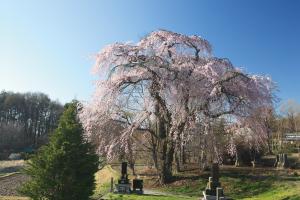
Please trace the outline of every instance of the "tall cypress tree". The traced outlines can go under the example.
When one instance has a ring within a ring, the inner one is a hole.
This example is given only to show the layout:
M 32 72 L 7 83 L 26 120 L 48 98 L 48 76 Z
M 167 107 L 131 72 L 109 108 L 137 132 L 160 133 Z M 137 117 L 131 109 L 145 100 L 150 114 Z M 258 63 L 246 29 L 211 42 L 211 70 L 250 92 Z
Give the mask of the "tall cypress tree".
M 95 187 L 94 173 L 98 170 L 99 158 L 94 152 L 92 145 L 84 138 L 82 126 L 78 120 L 77 115 L 77 102 L 73 102 L 66 105 L 65 110 L 59 121 L 59 126 L 51 136 L 49 144 L 41 148 L 39 152 L 29 161 L 28 166 L 25 170 L 25 173 L 31 177 L 30 181 L 24 184 L 21 190 L 21 193 L 35 200 L 45 199 L 50 200 L 87 200 L 92 194 Z

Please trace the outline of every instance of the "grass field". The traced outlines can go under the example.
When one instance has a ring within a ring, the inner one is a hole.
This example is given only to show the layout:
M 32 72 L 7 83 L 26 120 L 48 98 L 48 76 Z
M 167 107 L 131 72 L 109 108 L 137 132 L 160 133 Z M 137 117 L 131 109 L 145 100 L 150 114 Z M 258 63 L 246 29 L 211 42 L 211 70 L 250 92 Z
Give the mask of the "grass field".
M 234 199 L 245 200 L 300 200 L 300 176 L 293 171 L 283 170 L 278 171 L 273 169 L 266 170 L 265 168 L 259 168 L 255 169 L 249 168 L 236 168 L 230 167 L 221 169 L 221 176 L 220 180 L 224 189 L 226 195 Z M 177 174 L 177 176 L 173 183 L 170 184 L 163 187 L 155 187 L 151 189 L 162 192 L 165 195 L 129 195 L 109 194 L 105 196 L 108 199 L 131 200 L 140 200 L 163 199 L 161 200 L 198 199 L 202 196 L 202 191 L 205 189 L 209 174 L 208 172 L 198 175 L 193 171 Z M 148 187 L 151 186 L 151 181 L 146 180 Z
M 281 171 L 271 170 L 267 172 L 263 168 L 254 170 L 250 169 L 229 168 L 231 169 L 222 169 L 220 181 L 224 190 L 226 195 L 234 199 L 256 200 L 260 199 L 273 200 L 279 200 L 296 199 L 300 200 L 300 176 L 295 173 L 295 174 L 288 171 Z M 183 177 L 179 175 L 178 180 L 180 181 L 176 181 L 172 184 L 163 188 L 163 190 L 171 193 L 182 194 L 190 196 L 196 196 L 198 197 L 202 195 L 202 192 L 206 186 L 208 174 L 204 174 L 199 176 L 192 175 Z
M 277 170 L 265 168 L 254 168 L 256 169 L 241 167 L 242 168 L 228 167 L 222 167 L 220 173 L 221 177 L 220 180 L 226 195 L 234 199 L 243 200 L 300 200 L 300 172 L 289 170 Z M 200 173 L 196 170 L 190 170 L 183 173 L 178 173 L 172 183 L 164 186 L 163 187 L 155 185 L 155 178 L 147 178 L 143 177 L 145 181 L 146 190 L 150 188 L 153 191 L 157 191 L 156 195 L 127 195 L 113 194 L 109 193 L 111 177 L 113 177 L 116 183 L 119 176 L 119 167 L 112 167 L 108 165 L 95 174 L 96 184 L 95 194 L 91 199 L 99 199 L 99 197 L 105 194 L 106 199 L 117 200 L 180 200 L 184 199 L 191 200 L 195 200 L 202 196 L 202 192 L 206 186 L 207 181 L 209 176 L 209 172 Z M 23 165 L 22 161 L 17 162 L 13 161 L 0 163 L 0 169 L 14 168 L 18 168 Z M 0 200 L 29 200 L 25 197 L 18 197 L 8 196 L 2 197 L 0 195 Z M 9 175 L 9 173 L 2 173 L 0 177 L 3 176 Z M 128 177 L 131 179 L 134 177 Z

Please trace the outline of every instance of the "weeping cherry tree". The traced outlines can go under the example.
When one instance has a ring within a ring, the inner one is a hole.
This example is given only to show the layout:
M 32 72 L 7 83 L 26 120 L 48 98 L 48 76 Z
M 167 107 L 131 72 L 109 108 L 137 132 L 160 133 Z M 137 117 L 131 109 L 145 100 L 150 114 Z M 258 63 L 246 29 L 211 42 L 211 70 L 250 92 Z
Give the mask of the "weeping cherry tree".
M 150 135 L 157 141 L 156 151 L 157 155 L 156 167 L 162 184 L 168 182 L 172 176 L 172 165 L 175 154 L 183 140 L 188 140 L 190 133 L 198 132 L 196 124 L 201 123 L 205 129 L 199 135 L 211 135 L 210 121 L 219 118 L 223 118 L 230 122 L 235 124 L 239 122 L 245 126 L 255 129 L 260 128 L 252 126 L 253 118 L 246 120 L 257 107 L 272 106 L 274 85 L 269 77 L 263 76 L 246 74 L 243 70 L 233 66 L 228 59 L 213 57 L 211 46 L 208 41 L 198 36 L 189 36 L 164 30 L 159 30 L 151 33 L 135 44 L 131 43 L 117 43 L 106 46 L 96 56 L 96 63 L 92 71 L 99 76 L 92 100 L 83 107 L 80 116 L 87 134 L 92 139 L 96 134 L 98 139 L 98 151 L 109 159 L 113 159 L 121 153 L 131 153 L 136 144 L 132 138 L 134 133 L 139 131 Z M 106 130 L 110 121 L 115 121 L 122 127 L 119 135 Z M 258 129 L 253 136 L 264 139 L 264 133 Z M 217 156 L 218 147 L 216 145 L 212 147 Z

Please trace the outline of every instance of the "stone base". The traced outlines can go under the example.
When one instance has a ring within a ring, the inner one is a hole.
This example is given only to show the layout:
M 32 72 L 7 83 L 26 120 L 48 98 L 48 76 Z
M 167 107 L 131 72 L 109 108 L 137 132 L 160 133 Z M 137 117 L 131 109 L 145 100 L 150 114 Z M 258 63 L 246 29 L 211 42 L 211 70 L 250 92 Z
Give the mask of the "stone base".
M 203 198 L 199 200 L 217 200 L 217 197 L 212 195 L 208 195 L 204 192 L 206 191 L 203 191 Z M 219 200 L 230 200 L 230 198 L 224 197 L 220 197 Z
M 125 193 L 129 194 L 131 191 L 131 184 L 116 184 L 116 192 L 119 193 Z
M 136 190 L 131 192 L 134 192 L 132 193 L 139 194 L 144 194 L 144 191 L 142 190 Z

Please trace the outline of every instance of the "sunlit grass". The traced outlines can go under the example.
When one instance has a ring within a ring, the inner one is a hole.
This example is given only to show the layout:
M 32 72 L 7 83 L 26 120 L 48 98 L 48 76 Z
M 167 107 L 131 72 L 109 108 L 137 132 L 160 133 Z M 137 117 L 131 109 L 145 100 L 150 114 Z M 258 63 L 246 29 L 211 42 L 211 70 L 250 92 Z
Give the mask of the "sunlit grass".
M 110 165 L 106 165 L 103 169 L 99 170 L 95 175 L 96 187 L 95 191 L 95 195 L 93 196 L 97 196 L 102 195 L 108 193 L 110 190 L 111 178 L 113 178 L 115 182 L 119 176 L 118 172 L 113 169 Z
M 245 200 L 290 200 L 300 200 L 300 182 L 298 181 L 294 182 L 287 183 L 285 182 L 272 184 L 267 191 L 254 196 L 252 197 L 242 199 Z
M 234 199 L 245 200 L 300 200 L 300 176 L 296 174 L 292 175 L 294 173 L 276 173 L 276 171 L 270 171 L 266 172 L 255 169 L 250 171 L 241 167 L 240 170 L 236 170 L 232 169 L 221 171 L 221 176 L 220 180 L 225 192 L 225 195 Z M 198 199 L 202 196 L 202 192 L 205 188 L 208 178 L 208 173 L 202 175 L 181 173 L 183 174 L 178 174 L 178 181 L 166 186 L 153 188 L 154 191 L 161 191 L 161 195 L 125 195 L 109 193 L 110 187 L 111 177 L 114 177 L 115 184 L 120 175 L 117 168 L 112 168 L 109 164 L 95 174 L 96 186 L 94 199 L 99 199 L 99 196 L 105 195 L 106 199 L 117 200 L 177 200 L 181 199 L 194 200 Z M 0 200 L 29 200 L 28 198 L 22 197 L 0 197 Z
M 261 172 L 257 174 L 251 174 L 251 171 L 226 171 L 226 173 L 223 173 L 220 179 L 221 184 L 226 196 L 230 197 L 234 199 L 257 200 L 300 200 L 300 176 L 294 175 L 290 175 L 274 174 L 277 172 L 273 172 L 265 173 Z M 198 197 L 198 198 L 202 196 L 202 191 L 205 189 L 208 177 L 206 175 L 196 177 L 187 177 L 183 179 L 179 177 L 179 181 L 178 181 L 159 189 L 166 192 L 174 194 Z M 269 173 L 275 173 L 272 175 Z

